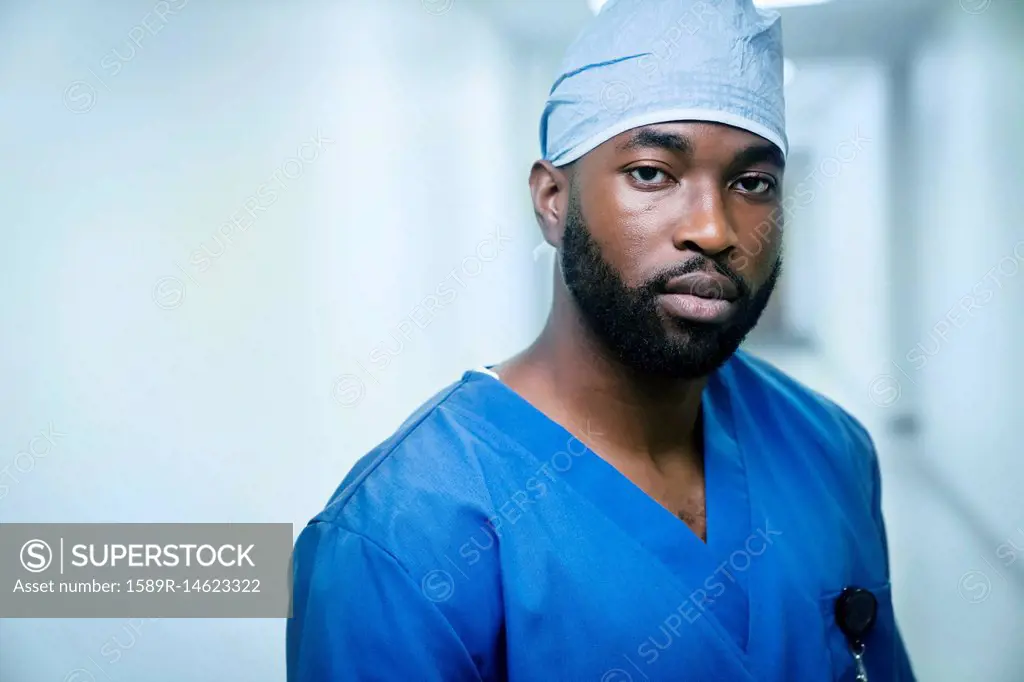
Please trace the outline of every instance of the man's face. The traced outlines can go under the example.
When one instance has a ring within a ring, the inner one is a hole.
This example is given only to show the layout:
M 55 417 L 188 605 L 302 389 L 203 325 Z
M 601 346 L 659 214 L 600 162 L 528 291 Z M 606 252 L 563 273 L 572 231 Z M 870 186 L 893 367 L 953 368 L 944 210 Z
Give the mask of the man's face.
M 574 164 L 561 251 L 563 277 L 591 330 L 626 365 L 648 374 L 691 379 L 707 375 L 724 363 L 756 324 L 769 299 L 781 269 L 781 191 L 783 162 L 777 149 L 762 138 L 735 128 L 709 123 L 667 123 L 628 131 L 596 148 Z

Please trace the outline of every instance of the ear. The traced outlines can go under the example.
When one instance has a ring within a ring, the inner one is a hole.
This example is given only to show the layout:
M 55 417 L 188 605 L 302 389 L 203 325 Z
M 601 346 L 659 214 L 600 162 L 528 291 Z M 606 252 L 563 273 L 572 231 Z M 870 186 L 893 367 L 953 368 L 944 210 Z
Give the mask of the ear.
M 556 167 L 546 160 L 538 160 L 531 168 L 529 182 L 536 219 L 546 242 L 557 249 L 560 248 L 565 226 L 565 221 L 568 207 L 571 176 L 568 170 Z

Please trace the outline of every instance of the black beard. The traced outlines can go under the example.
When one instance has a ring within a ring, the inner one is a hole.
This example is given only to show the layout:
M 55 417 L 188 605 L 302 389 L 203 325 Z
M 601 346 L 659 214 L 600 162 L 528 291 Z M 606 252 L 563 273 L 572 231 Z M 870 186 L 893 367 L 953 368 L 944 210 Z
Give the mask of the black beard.
M 590 234 L 573 187 L 570 195 L 561 255 L 561 266 L 564 280 L 591 332 L 623 364 L 641 373 L 657 377 L 691 379 L 706 376 L 722 366 L 737 350 L 749 332 L 755 327 L 771 296 L 781 272 L 782 258 L 780 254 L 767 281 L 754 290 L 724 262 L 701 256 L 656 276 L 636 288 L 627 286 L 620 275 L 604 258 L 599 247 Z M 739 290 L 738 310 L 728 322 L 721 324 L 705 324 L 670 318 L 659 311 L 657 297 L 671 278 L 688 273 L 713 269 L 733 280 Z

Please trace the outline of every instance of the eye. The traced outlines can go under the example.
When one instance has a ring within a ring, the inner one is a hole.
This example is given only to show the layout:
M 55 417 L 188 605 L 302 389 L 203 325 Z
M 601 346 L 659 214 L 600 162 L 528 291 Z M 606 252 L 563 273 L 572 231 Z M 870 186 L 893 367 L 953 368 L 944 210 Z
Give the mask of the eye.
M 746 175 L 735 181 L 734 186 L 743 193 L 764 197 L 769 196 L 774 193 L 777 187 L 776 181 L 769 176 L 763 175 Z
M 664 183 L 668 178 L 667 173 L 653 166 L 642 166 L 632 169 L 629 173 L 638 183 L 646 185 L 654 185 Z

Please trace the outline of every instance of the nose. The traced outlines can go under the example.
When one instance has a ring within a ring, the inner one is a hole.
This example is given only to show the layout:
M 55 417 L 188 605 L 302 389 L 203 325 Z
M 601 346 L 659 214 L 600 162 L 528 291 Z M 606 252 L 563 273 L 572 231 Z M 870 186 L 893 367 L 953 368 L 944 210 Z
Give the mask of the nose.
M 677 249 L 695 251 L 708 255 L 719 254 L 736 245 L 737 238 L 728 217 L 721 189 L 713 183 L 708 182 L 693 187 L 687 192 L 681 218 L 673 231 L 673 244 Z

